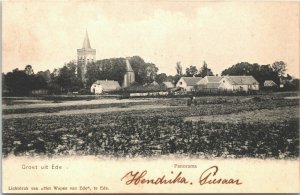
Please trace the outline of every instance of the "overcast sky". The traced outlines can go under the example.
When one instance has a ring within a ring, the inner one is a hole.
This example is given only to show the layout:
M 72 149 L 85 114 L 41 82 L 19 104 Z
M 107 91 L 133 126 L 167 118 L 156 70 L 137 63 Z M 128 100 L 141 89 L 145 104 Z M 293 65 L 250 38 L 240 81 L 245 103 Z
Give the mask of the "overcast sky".
M 147 62 L 155 63 L 161 72 L 169 74 L 175 74 L 175 66 L 177 61 L 181 61 L 184 69 L 191 65 L 202 66 L 204 59 L 215 74 L 220 74 L 222 70 L 240 62 L 246 62 L 264 64 L 270 64 L 278 60 L 284 60 L 288 65 L 288 73 L 299 78 L 299 2 L 254 2 L 243 3 L 221 2 L 172 1 L 122 1 L 122 3 L 115 1 L 63 1 L 3 1 L 3 68 L 3 72 L 7 72 L 16 68 L 23 69 L 26 64 L 31 64 L 36 71 L 62 67 L 64 63 L 77 58 L 76 49 L 82 47 L 86 28 L 88 30 L 91 46 L 97 50 L 97 59 L 132 56 L 137 55 L 142 57 Z

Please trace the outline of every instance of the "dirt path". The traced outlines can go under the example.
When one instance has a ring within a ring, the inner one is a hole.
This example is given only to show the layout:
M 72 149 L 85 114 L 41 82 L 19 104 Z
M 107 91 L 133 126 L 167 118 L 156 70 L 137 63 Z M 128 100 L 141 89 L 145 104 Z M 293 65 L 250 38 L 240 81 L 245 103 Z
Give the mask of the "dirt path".
M 155 100 L 147 99 L 98 99 L 96 100 L 88 100 L 90 101 L 85 100 L 71 101 L 67 101 L 59 103 L 55 103 L 47 101 L 39 103 L 30 104 L 26 104 L 6 105 L 2 105 L 2 109 L 9 109 L 32 108 L 36 108 L 55 107 L 69 106 L 76 105 L 86 105 L 105 104 L 121 103 L 140 102 L 144 102 L 153 101 Z
M 57 115 L 55 116 L 68 115 L 73 115 L 84 114 L 97 113 L 116 112 L 128 111 L 141 110 L 145 110 L 163 108 L 167 108 L 174 107 L 176 106 L 171 106 L 159 105 L 135 105 L 137 106 L 132 106 L 124 108 L 116 107 L 105 108 L 95 109 L 86 109 L 68 110 L 52 113 L 34 113 L 18 114 L 14 114 L 2 115 L 2 119 L 22 118 L 35 117 L 50 116 Z M 184 106 L 177 106 L 175 107 L 186 107 Z

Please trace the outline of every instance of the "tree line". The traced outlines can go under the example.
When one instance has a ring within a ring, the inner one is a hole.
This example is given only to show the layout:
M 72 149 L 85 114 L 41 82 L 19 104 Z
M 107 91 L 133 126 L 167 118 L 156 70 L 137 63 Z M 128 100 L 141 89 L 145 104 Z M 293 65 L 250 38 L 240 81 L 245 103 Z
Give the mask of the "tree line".
M 83 82 L 81 75 L 80 63 L 78 66 L 74 60 L 67 63 L 61 68 L 55 69 L 51 72 L 49 70 L 36 72 L 35 74 L 32 65 L 27 65 L 23 70 L 15 69 L 7 74 L 2 73 L 2 88 L 4 92 L 9 92 L 10 95 L 23 96 L 30 95 L 31 90 L 46 89 L 53 94 L 58 94 L 79 91 L 89 91 L 89 87 L 97 80 L 105 80 L 105 79 L 118 81 L 121 86 L 122 84 L 124 75 L 126 71 L 126 63 L 125 58 L 111 58 L 107 59 L 99 60 L 93 63 L 89 63 L 86 68 L 86 82 Z M 135 79 L 136 83 L 142 85 L 153 82 L 156 78 L 158 69 L 155 64 L 146 62 L 140 56 L 134 56 L 129 59 L 129 61 L 135 74 Z
M 86 70 L 86 82 L 84 83 L 81 78 L 81 70 L 73 60 L 67 63 L 61 68 L 55 69 L 51 72 L 49 70 L 36 72 L 35 74 L 32 66 L 30 65 L 25 66 L 24 70 L 15 69 L 7 74 L 2 73 L 2 85 L 4 91 L 8 91 L 12 95 L 20 96 L 29 95 L 32 90 L 41 89 L 46 89 L 53 94 L 58 94 L 77 91 L 86 90 L 97 80 L 105 80 L 105 79 L 118 81 L 121 86 L 122 84 L 124 75 L 126 71 L 126 63 L 125 58 L 111 58 L 96 61 L 87 65 Z M 180 61 L 175 64 L 176 75 L 168 75 L 165 73 L 158 74 L 158 69 L 154 63 L 145 62 L 140 56 L 134 56 L 128 59 L 135 74 L 136 85 L 144 86 L 145 84 L 149 84 L 155 81 L 159 84 L 166 81 L 172 82 L 174 85 L 182 76 L 191 77 L 197 77 L 214 76 L 213 72 L 204 60 L 202 67 L 198 68 L 194 65 L 190 65 L 184 71 Z M 252 64 L 247 62 L 240 62 L 222 71 L 220 76 L 231 75 L 252 75 L 262 86 L 265 80 L 272 80 L 278 85 L 284 83 L 290 89 L 295 90 L 299 90 L 299 79 L 293 79 L 288 73 L 285 77 L 285 72 L 287 67 L 286 63 L 282 61 L 277 61 L 270 65 L 260 65 L 256 63 Z

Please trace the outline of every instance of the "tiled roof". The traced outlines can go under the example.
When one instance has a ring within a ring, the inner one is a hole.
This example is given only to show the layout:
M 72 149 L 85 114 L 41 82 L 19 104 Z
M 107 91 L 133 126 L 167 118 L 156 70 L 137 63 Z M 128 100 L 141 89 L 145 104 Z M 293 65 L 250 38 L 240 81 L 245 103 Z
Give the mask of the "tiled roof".
M 197 83 L 198 82 L 203 78 L 201 77 L 180 77 L 186 82 L 187 86 L 195 86 Z
M 256 85 L 260 84 L 252 77 L 254 76 L 225 76 L 226 79 L 233 85 Z
M 153 81 L 153 82 L 148 85 L 150 86 L 159 86 L 159 84 L 155 81 Z
M 174 86 L 174 84 L 170 82 L 163 82 L 164 85 L 168 88 L 173 88 Z
M 207 79 L 209 83 L 216 83 L 220 82 L 220 80 L 224 77 L 218 76 L 206 76 Z
M 270 80 L 267 80 L 264 82 L 264 86 L 277 86 L 277 85 L 274 81 Z

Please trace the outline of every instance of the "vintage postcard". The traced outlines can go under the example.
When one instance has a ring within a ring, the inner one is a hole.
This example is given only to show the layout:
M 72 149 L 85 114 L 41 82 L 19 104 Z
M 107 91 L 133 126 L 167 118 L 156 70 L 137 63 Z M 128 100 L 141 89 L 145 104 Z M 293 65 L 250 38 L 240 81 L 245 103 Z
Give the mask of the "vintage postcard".
M 209 193 L 300 192 L 299 151 L 299 9 L 299 2 L 271 2 L 205 1 L 129 0 L 125 1 L 105 0 L 62 0 L 56 1 L 44 0 L 2 1 L 2 114 L 1 118 L 2 146 L 2 193 L 9 193 L 161 193 Z

